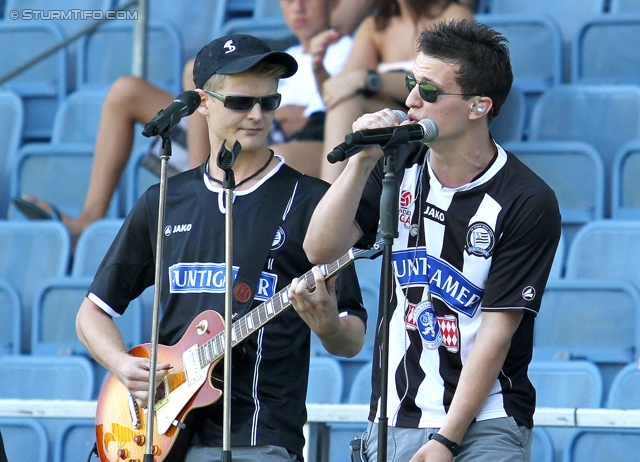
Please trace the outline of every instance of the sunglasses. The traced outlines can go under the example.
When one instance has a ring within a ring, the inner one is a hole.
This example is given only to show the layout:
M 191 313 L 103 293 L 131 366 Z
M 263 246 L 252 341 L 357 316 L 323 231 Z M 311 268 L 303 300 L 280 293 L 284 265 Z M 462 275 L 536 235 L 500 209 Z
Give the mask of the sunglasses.
M 476 96 L 473 94 L 445 93 L 441 92 L 433 85 L 429 83 L 423 82 L 419 82 L 411 75 L 406 75 L 405 82 L 406 86 L 409 93 L 415 88 L 416 84 L 418 84 L 420 97 L 425 101 L 431 103 L 436 103 L 438 96 L 443 95 L 471 96 Z
M 232 95 L 222 95 L 212 91 L 206 90 L 202 90 L 207 94 L 223 102 L 224 107 L 235 111 L 246 112 L 252 110 L 255 104 L 259 103 L 263 111 L 274 111 L 279 107 L 281 100 L 281 95 L 277 93 L 275 94 L 259 97 Z

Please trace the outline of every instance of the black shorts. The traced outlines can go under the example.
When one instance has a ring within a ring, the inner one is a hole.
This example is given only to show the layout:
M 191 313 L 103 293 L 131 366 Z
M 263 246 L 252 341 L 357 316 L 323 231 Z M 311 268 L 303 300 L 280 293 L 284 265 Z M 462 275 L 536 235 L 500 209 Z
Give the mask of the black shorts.
M 326 115 L 324 111 L 319 111 L 310 115 L 305 125 L 301 129 L 294 133 L 291 137 L 287 138 L 282 130 L 279 123 L 274 119 L 270 133 L 267 141 L 267 145 L 280 144 L 296 140 L 297 141 L 324 141 L 324 129 L 325 117 Z

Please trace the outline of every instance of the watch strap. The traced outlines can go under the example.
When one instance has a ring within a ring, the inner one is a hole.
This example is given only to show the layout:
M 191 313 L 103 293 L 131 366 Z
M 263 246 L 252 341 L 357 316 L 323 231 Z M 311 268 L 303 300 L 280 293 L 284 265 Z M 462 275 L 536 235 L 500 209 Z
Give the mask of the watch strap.
M 365 79 L 364 83 L 365 87 L 361 92 L 366 97 L 370 97 L 374 95 L 380 91 L 381 87 L 381 79 L 380 75 L 377 71 L 373 70 L 368 70 Z M 377 82 L 377 85 L 372 85 L 372 80 Z
M 454 457 L 460 453 L 460 448 L 458 444 L 450 440 L 444 436 L 438 433 L 433 433 L 429 436 L 429 440 L 433 439 L 437 441 L 445 446 L 450 450 Z

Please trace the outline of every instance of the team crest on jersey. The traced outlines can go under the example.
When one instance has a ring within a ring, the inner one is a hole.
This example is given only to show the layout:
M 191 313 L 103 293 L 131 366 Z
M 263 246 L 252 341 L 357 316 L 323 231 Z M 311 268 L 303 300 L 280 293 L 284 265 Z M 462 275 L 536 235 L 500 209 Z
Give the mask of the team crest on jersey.
M 403 190 L 400 194 L 399 209 L 399 221 L 403 224 L 406 229 L 410 229 L 412 219 L 411 206 L 413 203 L 413 196 L 412 192 L 407 190 Z
M 495 236 L 492 228 L 487 224 L 483 222 L 478 222 L 471 224 L 467 232 L 465 249 L 468 254 L 486 258 L 491 258 L 495 244 Z
M 426 300 L 417 305 L 410 304 L 406 315 L 405 322 L 406 327 L 411 330 L 419 330 L 420 335 L 424 346 L 428 349 L 436 349 L 442 345 L 450 352 L 455 353 L 459 352 L 459 335 L 457 318 L 452 315 L 447 315 L 440 317 L 436 315 L 432 304 Z
M 282 227 L 279 227 L 276 233 L 272 242 L 271 250 L 276 250 L 283 246 L 285 242 L 286 238 L 286 236 L 285 232 Z

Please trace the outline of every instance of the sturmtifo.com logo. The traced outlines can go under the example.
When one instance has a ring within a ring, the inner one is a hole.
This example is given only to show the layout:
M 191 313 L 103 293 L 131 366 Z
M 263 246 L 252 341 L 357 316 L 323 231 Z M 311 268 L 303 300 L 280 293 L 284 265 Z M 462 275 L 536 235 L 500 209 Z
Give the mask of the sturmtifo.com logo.
M 22 10 L 13 10 L 9 12 L 8 17 L 13 20 L 21 19 L 24 20 L 113 20 L 138 20 L 138 11 L 94 10 L 70 9 L 72 10 L 46 10 L 24 9 Z

